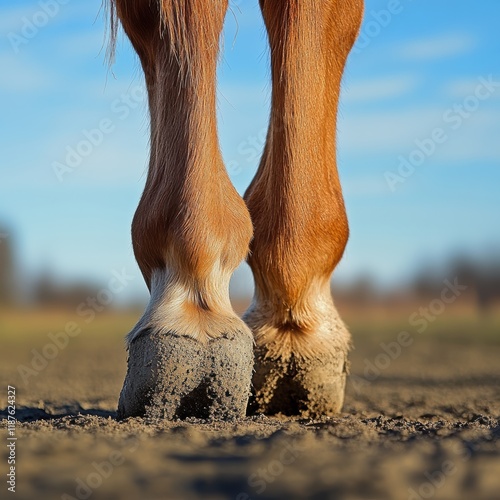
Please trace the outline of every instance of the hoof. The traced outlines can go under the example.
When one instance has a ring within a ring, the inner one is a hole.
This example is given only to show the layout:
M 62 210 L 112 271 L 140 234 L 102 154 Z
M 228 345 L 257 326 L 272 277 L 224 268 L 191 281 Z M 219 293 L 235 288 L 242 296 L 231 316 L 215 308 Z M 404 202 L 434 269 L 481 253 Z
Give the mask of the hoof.
M 302 358 L 292 355 L 286 359 L 270 357 L 268 351 L 265 347 L 259 347 L 255 354 L 256 370 L 253 377 L 253 389 L 249 404 L 249 413 L 263 413 L 269 415 L 281 414 L 289 416 L 299 415 L 305 418 L 312 418 L 337 415 L 341 410 L 343 405 L 347 372 L 347 354 L 343 352 L 331 353 L 312 358 Z
M 232 419 L 244 416 L 249 398 L 253 363 L 253 340 L 247 333 L 241 332 L 226 335 L 203 344 L 192 338 L 171 333 L 160 333 L 149 330 L 133 340 L 129 347 L 128 369 L 118 406 L 118 419 L 141 416 L 152 418 L 181 419 L 192 417 L 203 419 Z

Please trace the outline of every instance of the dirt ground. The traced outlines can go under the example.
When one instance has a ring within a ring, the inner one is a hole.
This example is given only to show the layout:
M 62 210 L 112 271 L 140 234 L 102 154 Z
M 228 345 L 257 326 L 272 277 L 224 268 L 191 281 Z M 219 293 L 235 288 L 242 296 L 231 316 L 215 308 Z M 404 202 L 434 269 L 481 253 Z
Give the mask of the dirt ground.
M 452 500 L 500 500 L 500 320 L 494 319 L 479 321 L 472 318 L 439 318 L 421 334 L 404 321 L 348 319 L 356 347 L 351 356 L 351 373 L 343 413 L 337 417 L 318 421 L 257 416 L 236 422 L 152 421 L 133 419 L 120 423 L 115 420 L 117 400 L 127 365 L 123 337 L 137 317 L 133 313 L 107 314 L 87 324 L 64 313 L 0 314 L 2 342 L 0 377 L 2 384 L 2 478 L 7 472 L 7 385 L 16 387 L 16 495 L 10 493 L 4 480 L 0 492 L 0 498 L 34 499 L 179 500 L 202 499 L 310 499 L 417 500 L 430 498 Z M 68 326 L 73 335 L 64 346 L 64 335 L 56 336 Z

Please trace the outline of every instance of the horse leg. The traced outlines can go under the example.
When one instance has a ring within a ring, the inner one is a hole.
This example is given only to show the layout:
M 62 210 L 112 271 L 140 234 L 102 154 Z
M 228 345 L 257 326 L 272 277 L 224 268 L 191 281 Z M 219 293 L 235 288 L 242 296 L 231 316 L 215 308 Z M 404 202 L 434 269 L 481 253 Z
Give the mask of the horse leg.
M 253 379 L 254 389 L 250 410 L 268 413 L 315 415 L 336 414 L 343 404 L 350 336 L 334 306 L 330 289 L 331 274 L 342 256 L 348 237 L 348 226 L 336 164 L 335 131 L 340 85 L 345 62 L 359 30 L 363 9 L 362 0 L 260 0 L 271 48 L 272 80 L 272 108 L 267 141 L 259 169 L 245 196 L 254 226 L 254 235 L 248 260 L 254 275 L 256 288 L 253 302 L 243 318 L 253 331 L 256 342 L 256 371 Z
M 216 70 L 220 36 L 227 7 L 227 0 L 114 0 L 112 19 L 117 15 L 140 58 L 146 79 L 151 123 L 151 153 L 146 185 L 132 224 L 132 237 L 135 256 L 151 293 L 150 302 L 143 316 L 128 336 L 128 370 L 119 401 L 118 418 L 145 415 L 151 417 L 178 418 L 190 417 L 215 418 L 244 416 L 248 399 L 253 365 L 253 341 L 250 331 L 234 312 L 229 301 L 229 280 L 234 270 L 247 254 L 252 228 L 248 210 L 230 182 L 223 164 L 218 142 L 216 123 Z

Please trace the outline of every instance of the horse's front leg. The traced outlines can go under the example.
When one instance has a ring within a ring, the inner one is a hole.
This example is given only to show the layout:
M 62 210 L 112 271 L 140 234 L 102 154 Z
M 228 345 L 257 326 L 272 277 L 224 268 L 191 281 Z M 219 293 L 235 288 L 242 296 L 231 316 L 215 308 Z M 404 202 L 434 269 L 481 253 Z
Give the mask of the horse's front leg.
M 231 184 L 224 167 L 218 143 L 216 124 L 216 68 L 220 36 L 227 7 L 227 0 L 164 0 L 160 2 L 115 0 L 116 12 L 139 56 L 146 75 L 151 121 L 151 157 L 145 189 L 133 221 L 132 234 L 135 255 L 151 293 L 150 303 L 142 318 L 128 336 L 128 370 L 120 398 L 118 412 L 120 418 L 142 415 L 172 418 L 193 416 L 205 418 L 244 416 L 249 395 L 253 360 L 253 342 L 250 332 L 231 307 L 228 291 L 230 276 L 247 254 L 252 228 L 247 208 Z
M 343 404 L 350 336 L 334 306 L 330 290 L 330 276 L 342 256 L 348 237 L 348 226 L 336 164 L 335 136 L 336 118 L 341 79 L 346 59 L 358 33 L 363 9 L 362 0 L 260 0 L 270 42 L 273 86 L 271 119 L 266 146 L 259 170 L 245 196 L 254 225 L 255 233 L 248 262 L 254 273 L 256 288 L 254 301 L 244 318 L 254 333 L 257 345 L 252 410 L 270 413 L 317 415 L 333 414 L 341 410 Z

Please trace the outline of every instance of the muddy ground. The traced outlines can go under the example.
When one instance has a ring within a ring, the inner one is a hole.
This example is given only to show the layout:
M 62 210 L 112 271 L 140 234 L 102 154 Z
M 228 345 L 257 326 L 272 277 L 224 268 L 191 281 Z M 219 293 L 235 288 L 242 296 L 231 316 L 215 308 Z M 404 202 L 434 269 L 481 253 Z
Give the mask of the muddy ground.
M 201 499 L 325 499 L 402 500 L 407 499 L 500 500 L 500 323 L 497 319 L 441 318 L 420 334 L 403 320 L 356 321 L 348 318 L 356 346 L 351 356 L 352 366 L 343 413 L 337 417 L 317 421 L 259 416 L 232 423 L 189 421 L 168 422 L 133 419 L 119 423 L 115 420 L 117 400 L 126 369 L 126 356 L 122 338 L 137 317 L 133 313 L 107 314 L 88 325 L 64 313 L 9 314 L 0 315 L 0 331 L 4 348 L 0 355 L 1 407 L 7 407 L 7 385 L 16 386 L 16 494 L 7 491 L 6 411 L 2 411 L 2 478 L 0 498 L 35 499 L 178 500 Z M 73 319 L 82 330 L 63 347 L 51 350 L 47 346 Z M 44 350 L 54 358 L 33 365 L 33 357 Z M 407 330 L 406 345 L 395 345 L 402 330 Z

